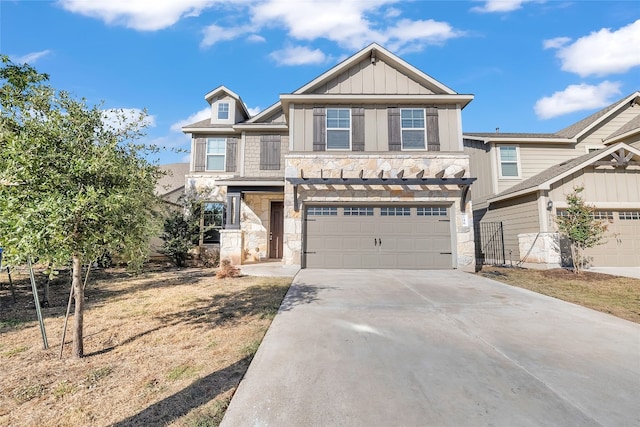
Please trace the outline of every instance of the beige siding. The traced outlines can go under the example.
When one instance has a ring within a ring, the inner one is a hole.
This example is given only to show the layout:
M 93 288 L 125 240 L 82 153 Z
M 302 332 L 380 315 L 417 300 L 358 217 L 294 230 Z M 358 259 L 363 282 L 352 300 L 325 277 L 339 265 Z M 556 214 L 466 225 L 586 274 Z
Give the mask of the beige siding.
M 366 58 L 353 66 L 325 84 L 317 88 L 313 93 L 323 94 L 432 94 L 433 92 L 421 85 L 393 67 L 381 60 L 377 60 L 375 65 L 371 63 L 370 58 Z
M 585 148 L 581 147 L 565 145 L 539 144 L 519 144 L 520 161 L 519 165 L 520 175 L 520 179 L 516 179 L 508 178 L 498 179 L 498 193 L 502 192 L 524 180 L 529 178 L 555 165 L 582 155 L 586 154 Z M 498 155 L 498 151 L 494 145 L 492 149 L 492 153 L 495 157 L 496 167 L 500 167 Z M 504 144 L 507 145 L 519 145 L 517 144 Z M 500 175 L 496 171 L 496 176 Z
M 274 113 L 270 116 L 260 121 L 260 123 L 286 123 L 286 118 L 283 111 L 280 109 Z
M 595 167 L 588 167 L 565 178 L 559 182 L 553 185 L 550 195 L 551 199 L 557 202 L 565 200 L 567 194 L 571 193 L 576 186 L 584 187 L 584 191 L 581 194 L 585 201 L 596 206 L 600 203 L 637 203 L 640 208 L 640 170 L 617 168 L 596 169 Z
M 518 234 L 525 233 L 535 233 L 540 231 L 539 224 L 539 215 L 537 198 L 537 194 L 530 194 L 517 198 L 502 202 L 491 204 L 490 208 L 485 215 L 481 222 L 502 222 L 504 239 L 505 252 L 508 262 L 510 250 L 513 262 L 519 260 L 519 251 Z
M 589 133 L 580 139 L 580 145 L 589 144 L 601 144 L 603 140 L 607 138 L 637 116 L 640 115 L 640 108 L 636 107 L 631 108 L 627 106 L 617 114 L 602 123 Z
M 365 107 L 365 151 L 373 152 L 378 151 L 388 151 L 388 109 L 386 105 L 370 105 Z M 313 137 L 313 105 L 305 106 L 296 104 L 290 118 L 290 127 L 293 145 L 292 151 L 313 151 L 312 141 Z M 451 152 L 462 151 L 460 145 L 461 134 L 458 119 L 457 107 L 452 106 L 438 106 L 438 122 L 440 141 L 440 151 Z M 344 107 L 351 107 L 349 104 Z
M 464 145 L 464 152 L 470 156 L 470 176 L 478 178 L 471 187 L 470 191 L 474 209 L 482 209 L 486 207 L 485 204 L 488 197 L 494 195 L 493 188 L 494 176 L 494 172 L 492 168 L 490 154 L 490 145 L 483 142 L 470 140 L 465 140 Z
M 245 137 L 244 160 L 244 176 L 247 177 L 263 178 L 274 177 L 283 177 L 285 164 L 284 157 L 289 151 L 289 138 L 286 134 L 281 136 L 281 153 L 280 170 L 260 170 L 260 137 L 261 133 L 247 133 Z
M 640 139 L 639 141 L 633 142 L 629 142 L 629 145 L 633 146 L 635 148 L 640 149 Z

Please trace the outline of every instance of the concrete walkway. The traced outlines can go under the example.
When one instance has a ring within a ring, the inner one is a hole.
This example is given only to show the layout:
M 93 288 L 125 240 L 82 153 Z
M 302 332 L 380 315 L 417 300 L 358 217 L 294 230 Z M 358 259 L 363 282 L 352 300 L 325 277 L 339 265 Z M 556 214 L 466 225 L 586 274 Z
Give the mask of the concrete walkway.
M 484 278 L 456 271 L 320 270 L 301 270 L 228 408 L 221 426 L 612 426 L 640 426 L 640 325 Z
M 640 279 L 640 266 L 636 267 L 592 267 L 587 270 L 588 271 L 601 273 L 632 278 Z
M 280 261 L 269 261 L 265 262 L 240 265 L 239 267 L 243 275 L 253 276 L 274 277 L 294 277 L 300 269 L 300 266 L 292 265 L 285 265 Z

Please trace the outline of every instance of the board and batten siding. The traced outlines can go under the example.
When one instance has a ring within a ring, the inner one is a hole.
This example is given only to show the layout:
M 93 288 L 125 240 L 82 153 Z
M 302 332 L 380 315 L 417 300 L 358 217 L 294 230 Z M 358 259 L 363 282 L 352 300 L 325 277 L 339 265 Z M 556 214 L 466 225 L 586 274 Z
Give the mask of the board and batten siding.
M 360 110 L 364 112 L 364 146 L 362 151 L 357 139 L 352 147 L 353 151 L 384 152 L 389 152 L 389 108 L 425 108 L 427 124 L 431 121 L 430 117 L 437 117 L 437 138 L 427 130 L 427 141 L 431 145 L 432 151 L 462 152 L 460 128 L 458 121 L 459 116 L 456 107 L 447 105 L 434 107 L 430 106 L 400 105 L 396 106 L 376 105 L 344 105 L 339 108 L 352 108 L 352 126 L 356 124 L 352 131 L 357 130 L 358 126 L 354 120 L 358 120 Z M 295 105 L 292 111 L 290 119 L 290 129 L 293 140 L 292 152 L 322 151 L 322 132 L 313 130 L 324 121 L 323 111 L 325 107 L 316 105 Z M 436 151 L 436 145 L 440 147 Z
M 464 145 L 464 152 L 469 155 L 470 169 L 471 176 L 479 178 L 472 186 L 470 191 L 474 209 L 485 209 L 487 198 L 494 195 L 493 188 L 493 184 L 495 177 L 494 172 L 492 168 L 490 156 L 490 145 L 481 141 L 471 140 L 465 140 Z
M 314 90 L 313 93 L 320 94 L 430 94 L 434 92 L 423 86 L 395 68 L 386 63 L 382 59 L 377 59 L 375 64 L 372 64 L 370 58 L 367 57 L 347 70 L 337 76 Z
M 553 185 L 550 194 L 551 200 L 557 202 L 566 200 L 566 195 L 573 192 L 574 187 L 585 187 L 581 195 L 587 203 L 595 205 L 597 207 L 599 203 L 623 203 L 621 204 L 637 203 L 637 207 L 640 208 L 640 170 L 616 168 L 615 169 L 607 168 L 597 169 L 591 166 L 566 177 Z
M 533 193 L 524 196 L 492 204 L 480 223 L 491 222 L 503 222 L 503 231 L 505 252 L 508 262 L 510 249 L 513 262 L 520 260 L 518 234 L 525 233 L 535 233 L 540 231 L 537 193 Z

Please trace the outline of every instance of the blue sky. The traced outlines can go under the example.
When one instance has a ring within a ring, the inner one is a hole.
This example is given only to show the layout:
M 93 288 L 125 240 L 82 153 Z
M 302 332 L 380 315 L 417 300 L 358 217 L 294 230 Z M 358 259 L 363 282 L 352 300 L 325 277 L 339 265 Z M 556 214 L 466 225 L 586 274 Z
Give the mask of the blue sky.
M 490 132 L 499 127 L 501 132 L 554 132 L 633 92 L 640 89 L 640 1 L 424 1 L 363 0 L 345 1 L 319 0 L 90 0 L 30 1 L 0 0 L 0 52 L 9 56 L 16 62 L 27 62 L 50 75 L 52 84 L 96 104 L 104 100 L 104 108 L 147 109 L 151 116 L 146 141 L 170 148 L 189 148 L 189 139 L 179 131 L 182 125 L 205 118 L 207 106 L 203 95 L 222 84 L 241 96 L 250 112 L 256 113 L 277 101 L 280 93 L 290 93 L 370 43 L 375 41 L 457 92 L 475 95 L 475 100 L 462 111 L 464 132 Z M 158 159 L 163 163 L 185 160 L 185 155 L 167 151 Z

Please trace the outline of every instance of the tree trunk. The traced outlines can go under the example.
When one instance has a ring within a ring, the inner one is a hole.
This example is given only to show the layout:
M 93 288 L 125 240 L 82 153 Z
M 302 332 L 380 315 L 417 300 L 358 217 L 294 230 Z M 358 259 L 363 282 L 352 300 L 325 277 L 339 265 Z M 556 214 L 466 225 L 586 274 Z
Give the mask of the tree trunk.
M 83 283 L 81 275 L 82 271 L 81 270 L 82 267 L 80 255 L 74 253 L 72 260 L 72 284 L 75 304 L 74 319 L 74 329 L 73 352 L 73 356 L 79 358 L 83 357 L 83 321 L 84 299 L 84 292 Z

